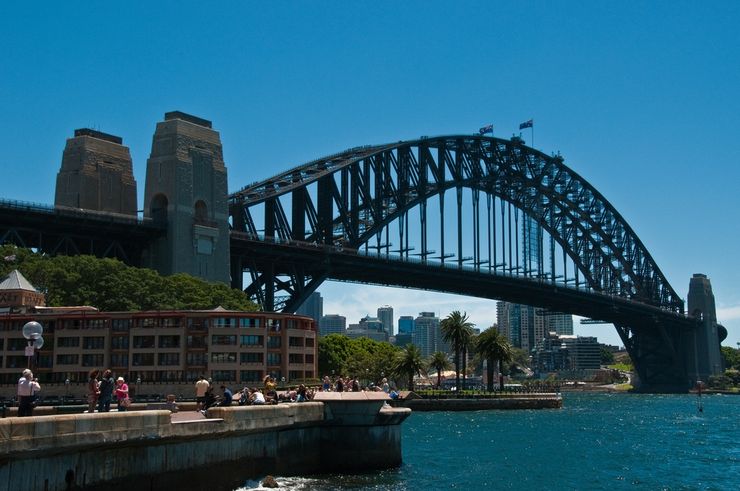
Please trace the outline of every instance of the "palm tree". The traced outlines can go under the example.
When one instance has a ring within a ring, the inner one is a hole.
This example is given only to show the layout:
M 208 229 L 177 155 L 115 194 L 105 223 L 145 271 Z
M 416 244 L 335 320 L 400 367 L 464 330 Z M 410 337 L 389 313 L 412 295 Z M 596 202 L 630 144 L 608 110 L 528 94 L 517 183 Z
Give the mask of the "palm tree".
M 480 357 L 487 360 L 487 376 L 488 382 L 487 387 L 488 391 L 492 391 L 493 387 L 494 367 L 497 360 L 499 364 L 499 371 L 501 374 L 502 363 L 511 361 L 513 353 L 512 348 L 504 336 L 492 327 L 482 333 L 477 337 L 476 348 Z M 501 384 L 500 389 L 503 389 L 503 378 L 501 378 Z
M 412 391 L 414 387 L 413 380 L 414 375 L 421 374 L 425 368 L 425 365 L 422 359 L 420 351 L 418 347 L 412 344 L 407 344 L 397 357 L 393 368 L 393 372 L 400 377 L 408 377 L 408 389 Z
M 458 311 L 454 311 L 442 320 L 440 324 L 443 340 L 451 344 L 455 352 L 455 357 L 454 361 L 456 374 L 456 390 L 460 390 L 460 357 L 464 347 L 472 336 L 473 324 L 468 321 L 468 317 L 466 313 L 461 313 Z
M 439 389 L 441 382 L 441 372 L 444 370 L 448 370 L 451 366 L 451 365 L 447 358 L 447 354 L 440 351 L 437 351 L 431 355 L 428 364 L 429 368 L 434 369 L 437 373 L 437 388 Z

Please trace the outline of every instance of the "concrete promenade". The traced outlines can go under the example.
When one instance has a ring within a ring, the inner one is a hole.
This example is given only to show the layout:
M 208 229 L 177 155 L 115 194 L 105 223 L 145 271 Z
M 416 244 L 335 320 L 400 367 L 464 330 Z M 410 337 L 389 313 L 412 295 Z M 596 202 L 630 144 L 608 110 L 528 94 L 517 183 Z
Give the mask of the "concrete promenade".
M 383 395 L 359 392 L 307 403 L 282 403 L 277 405 L 213 408 L 209 410 L 209 419 L 190 411 L 178 413 L 160 410 L 0 418 L 0 491 L 35 490 L 61 491 L 78 486 L 86 490 L 185 489 L 233 490 L 249 478 L 267 474 L 290 475 L 311 474 L 336 470 L 363 471 L 398 466 L 401 462 L 401 424 L 410 413 L 410 409 L 385 407 Z

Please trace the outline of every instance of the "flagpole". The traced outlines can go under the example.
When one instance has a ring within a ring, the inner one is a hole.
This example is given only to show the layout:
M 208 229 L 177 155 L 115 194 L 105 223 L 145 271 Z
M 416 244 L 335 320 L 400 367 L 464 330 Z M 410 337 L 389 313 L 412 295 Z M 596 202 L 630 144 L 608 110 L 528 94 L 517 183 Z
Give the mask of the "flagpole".
M 535 148 L 534 139 L 534 123 L 532 119 L 531 130 L 532 142 L 531 147 L 534 148 Z

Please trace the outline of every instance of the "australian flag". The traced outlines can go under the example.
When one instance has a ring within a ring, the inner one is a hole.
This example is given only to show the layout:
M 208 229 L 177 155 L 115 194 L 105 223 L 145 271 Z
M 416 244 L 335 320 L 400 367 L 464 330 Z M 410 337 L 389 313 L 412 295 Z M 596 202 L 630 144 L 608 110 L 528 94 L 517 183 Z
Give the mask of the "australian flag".
M 493 125 L 491 124 L 488 125 L 483 127 L 482 126 L 479 130 L 479 134 L 482 135 L 489 133 L 493 134 Z
M 531 119 L 527 121 L 520 124 L 519 127 L 520 130 L 533 127 L 533 120 Z

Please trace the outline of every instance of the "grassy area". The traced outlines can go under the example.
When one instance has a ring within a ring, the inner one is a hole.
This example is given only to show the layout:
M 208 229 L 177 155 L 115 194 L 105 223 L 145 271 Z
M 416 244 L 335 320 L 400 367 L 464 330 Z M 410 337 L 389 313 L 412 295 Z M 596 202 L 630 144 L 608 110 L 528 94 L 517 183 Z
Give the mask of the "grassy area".
M 615 390 L 622 391 L 628 391 L 633 389 L 633 387 L 631 384 L 627 383 L 622 383 L 624 384 L 618 384 L 614 386 Z
M 624 363 L 618 363 L 614 364 L 608 365 L 608 368 L 626 372 L 630 372 L 634 370 L 634 369 L 633 365 Z

